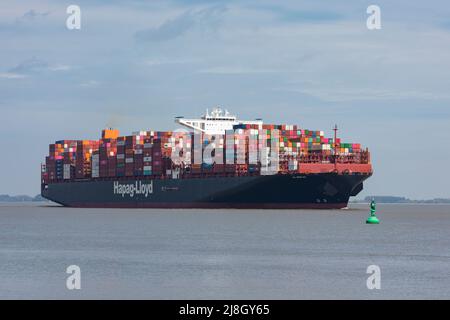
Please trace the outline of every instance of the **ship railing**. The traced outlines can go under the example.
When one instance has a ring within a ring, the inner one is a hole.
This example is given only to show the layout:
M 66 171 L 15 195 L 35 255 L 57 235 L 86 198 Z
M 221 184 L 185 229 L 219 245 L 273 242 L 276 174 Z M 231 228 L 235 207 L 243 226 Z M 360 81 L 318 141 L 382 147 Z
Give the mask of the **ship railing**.
M 290 155 L 280 155 L 280 161 L 288 161 L 295 160 L 301 163 L 319 163 L 331 163 L 354 164 L 370 164 L 370 153 L 365 151 L 349 154 L 330 155 L 318 153 L 307 154 L 297 155 L 296 156 Z

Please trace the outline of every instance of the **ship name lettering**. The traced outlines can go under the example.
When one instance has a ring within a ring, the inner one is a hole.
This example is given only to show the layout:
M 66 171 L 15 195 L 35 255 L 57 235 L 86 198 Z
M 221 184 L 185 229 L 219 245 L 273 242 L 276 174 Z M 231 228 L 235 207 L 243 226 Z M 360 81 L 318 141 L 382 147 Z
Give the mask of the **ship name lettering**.
M 149 183 L 142 183 L 142 181 L 137 181 L 133 184 L 121 184 L 117 181 L 115 181 L 113 187 L 113 193 L 116 194 L 120 195 L 125 198 L 125 195 L 129 195 L 130 197 L 134 197 L 135 194 L 141 194 L 145 196 L 146 197 L 148 197 L 148 195 L 153 193 L 153 180 Z

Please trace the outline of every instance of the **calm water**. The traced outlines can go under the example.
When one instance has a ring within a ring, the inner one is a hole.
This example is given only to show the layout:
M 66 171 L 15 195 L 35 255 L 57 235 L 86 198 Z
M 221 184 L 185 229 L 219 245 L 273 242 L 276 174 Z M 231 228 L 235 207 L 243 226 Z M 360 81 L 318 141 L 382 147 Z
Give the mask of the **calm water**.
M 379 225 L 365 225 L 368 205 L 351 205 L 351 209 L 322 211 L 300 210 L 174 210 L 78 209 L 45 206 L 41 204 L 25 205 L 2 204 L 0 208 L 0 298 L 46 298 L 179 299 L 323 299 L 438 298 L 450 299 L 450 205 L 378 205 Z M 66 267 L 73 264 L 81 268 L 81 290 L 66 290 Z M 366 286 L 366 268 L 373 264 L 381 267 L 381 290 L 368 290 Z

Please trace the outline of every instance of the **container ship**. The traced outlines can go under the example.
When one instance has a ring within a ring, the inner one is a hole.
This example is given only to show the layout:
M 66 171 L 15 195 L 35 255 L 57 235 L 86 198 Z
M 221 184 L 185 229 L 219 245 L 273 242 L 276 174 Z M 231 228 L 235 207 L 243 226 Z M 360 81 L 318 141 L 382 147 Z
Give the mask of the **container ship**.
M 49 153 L 41 167 L 41 196 L 67 207 L 127 208 L 250 208 L 254 209 L 309 208 L 345 208 L 351 196 L 356 196 L 363 188 L 363 182 L 372 175 L 372 169 L 369 150 L 356 143 L 343 143 L 337 136 L 337 126 L 332 138 L 327 138 L 323 131 L 308 130 L 296 125 L 282 125 L 266 124 L 262 120 L 244 121 L 219 108 L 215 108 L 198 119 L 176 117 L 175 121 L 181 129 L 173 131 L 139 131 L 122 137 L 116 129 L 104 129 L 100 140 L 61 140 L 49 145 Z

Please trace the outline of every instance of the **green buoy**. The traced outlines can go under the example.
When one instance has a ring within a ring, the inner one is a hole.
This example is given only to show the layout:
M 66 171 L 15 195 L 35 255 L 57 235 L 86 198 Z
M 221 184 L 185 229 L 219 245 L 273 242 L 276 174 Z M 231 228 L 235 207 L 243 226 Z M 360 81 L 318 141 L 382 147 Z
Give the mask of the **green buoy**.
M 376 205 L 374 200 L 372 199 L 370 206 L 370 215 L 366 221 L 367 224 L 379 224 L 380 222 L 375 213 L 376 213 Z

